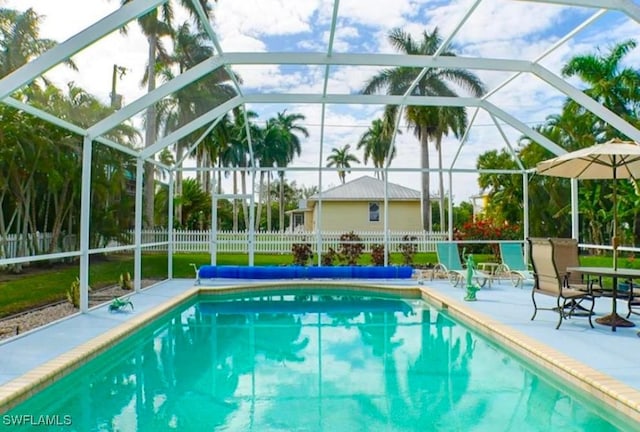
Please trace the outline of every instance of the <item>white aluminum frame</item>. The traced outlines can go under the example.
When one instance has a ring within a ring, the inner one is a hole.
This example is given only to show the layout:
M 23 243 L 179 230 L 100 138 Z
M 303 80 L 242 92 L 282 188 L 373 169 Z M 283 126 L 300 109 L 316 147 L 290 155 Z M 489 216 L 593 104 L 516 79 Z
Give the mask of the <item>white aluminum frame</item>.
M 636 22 L 640 22 L 640 7 L 630 0 L 514 0 L 593 8 L 596 12 L 567 34 L 535 60 L 453 57 L 441 55 L 483 0 L 476 0 L 468 5 L 465 13 L 432 57 L 389 54 L 333 53 L 333 47 L 337 23 L 340 16 L 340 1 L 334 1 L 326 53 L 223 52 L 216 32 L 209 22 L 203 21 L 205 30 L 215 48 L 215 55 L 127 105 L 118 111 L 85 129 L 34 107 L 14 99 L 10 95 L 54 67 L 95 42 L 169 0 L 133 0 L 0 80 L 0 99 L 3 103 L 83 136 L 80 250 L 72 253 L 1 260 L 0 265 L 63 256 L 80 256 L 81 302 L 83 312 L 88 309 L 88 293 L 89 236 L 91 157 L 94 143 L 108 146 L 135 157 L 137 161 L 134 263 L 135 272 L 134 287 L 139 291 L 141 280 L 142 175 L 144 162 L 160 164 L 153 160 L 154 155 L 201 127 L 213 127 L 220 118 L 234 108 L 247 104 L 321 104 L 320 151 L 318 166 L 318 184 L 322 191 L 322 172 L 331 170 L 323 166 L 323 148 L 325 133 L 325 112 L 327 104 L 422 105 L 460 106 L 477 108 L 469 125 L 471 129 L 479 110 L 488 112 L 511 152 L 513 148 L 498 123 L 498 118 L 557 155 L 566 151 L 490 101 L 490 97 L 523 73 L 542 80 L 636 141 L 640 141 L 640 131 L 540 64 L 542 59 L 611 10 L 619 11 Z M 481 98 L 461 97 L 456 98 L 411 96 L 411 89 L 417 84 L 419 77 L 404 95 L 329 94 L 327 90 L 331 67 L 344 65 L 389 67 L 406 66 L 423 68 L 423 73 L 430 67 L 514 72 L 509 78 Z M 218 68 L 224 68 L 232 79 L 237 95 L 144 149 L 135 150 L 105 138 L 104 134 L 164 98 Z M 261 65 L 265 64 L 286 65 L 324 65 L 323 90 L 317 94 L 248 94 L 230 72 L 235 65 Z M 250 209 L 249 264 L 254 263 L 254 198 L 256 174 L 262 169 L 253 162 L 249 169 L 251 177 Z M 387 161 L 385 168 L 384 223 L 387 236 L 388 203 L 387 174 L 394 171 L 421 172 L 415 169 L 391 168 Z M 578 231 L 577 184 L 572 182 L 572 229 L 575 237 Z M 450 167 L 445 169 L 451 185 L 454 172 L 469 172 L 455 166 L 468 135 L 468 128 Z M 526 198 L 528 194 L 528 172 L 519 162 L 519 169 L 511 172 L 522 175 Z M 197 0 L 191 0 L 201 20 L 206 20 L 206 15 Z M 174 187 L 174 177 L 176 169 L 189 170 L 179 166 L 170 169 L 170 192 Z M 247 123 L 250 159 L 255 162 L 251 137 Z M 322 212 L 322 192 L 319 196 L 318 218 Z M 449 187 L 449 212 L 452 211 L 452 191 Z M 525 200 L 525 226 L 528 222 L 528 208 Z M 169 250 L 169 279 L 173 273 Z M 285 171 L 306 170 L 301 168 L 284 167 Z M 452 236 L 452 222 L 450 217 L 448 232 Z M 320 251 L 322 239 L 318 235 L 317 242 Z M 170 227 L 169 244 L 173 241 Z M 173 217 L 170 213 L 169 221 L 172 226 Z M 394 142 L 399 122 L 393 135 Z M 361 170 L 372 172 L 371 167 Z M 202 137 L 192 145 L 197 146 Z

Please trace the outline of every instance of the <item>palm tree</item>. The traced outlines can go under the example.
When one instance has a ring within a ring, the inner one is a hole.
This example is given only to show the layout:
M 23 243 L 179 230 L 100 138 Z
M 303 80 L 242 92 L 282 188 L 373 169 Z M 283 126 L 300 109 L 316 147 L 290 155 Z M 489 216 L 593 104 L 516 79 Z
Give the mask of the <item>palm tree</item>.
M 148 47 L 147 67 L 143 81 L 147 84 L 148 93 L 156 89 L 156 80 L 157 62 L 165 63 L 169 61 L 169 57 L 161 41 L 161 37 L 173 35 L 172 25 L 173 17 L 173 11 L 172 2 L 167 2 L 138 19 L 139 24 L 147 39 Z M 146 227 L 154 227 L 154 199 L 155 193 L 154 168 L 152 164 L 146 163 L 145 167 L 144 204 L 144 221 Z M 151 146 L 157 139 L 157 117 L 155 104 L 150 104 L 147 109 L 145 123 L 145 147 Z M 180 0 L 181 5 L 186 8 L 192 17 L 197 17 L 196 9 L 190 0 Z M 208 0 L 198 0 L 208 18 L 212 10 Z M 131 2 L 133 0 L 121 0 L 123 5 Z M 126 26 L 121 30 L 126 33 Z
M 208 111 L 210 107 L 222 103 L 234 94 L 233 87 L 228 84 L 230 77 L 223 68 L 219 68 L 196 82 L 177 91 L 171 96 L 156 104 L 156 122 L 159 134 L 167 135 Z M 193 31 L 191 26 L 187 23 L 183 23 L 174 33 L 175 45 L 173 54 L 167 57 L 159 72 L 162 79 L 168 81 L 176 77 L 172 68 L 177 68 L 178 73 L 182 73 L 213 55 L 213 50 L 208 41 L 208 36 L 204 32 Z M 195 151 L 198 166 L 207 166 L 219 157 L 220 152 L 228 145 L 228 140 L 222 139 L 225 135 L 221 131 L 225 129 L 221 126 L 213 131 Z M 204 132 L 203 128 L 183 138 L 176 143 L 176 160 L 180 161 L 183 157 L 184 149 Z M 209 174 L 201 173 L 199 179 L 204 191 L 208 193 L 210 181 Z M 176 175 L 176 195 L 182 195 L 182 174 L 179 170 Z M 182 220 L 182 207 L 179 203 L 176 207 L 176 219 Z
M 139 18 L 138 22 L 147 39 L 148 47 L 147 65 L 144 79 L 147 84 L 147 90 L 150 94 L 156 87 L 156 61 L 160 59 L 167 60 L 168 56 L 161 41 L 161 37 L 171 35 L 171 22 L 173 18 L 173 13 L 170 2 L 166 2 L 160 7 Z M 154 168 L 152 164 L 146 163 L 144 170 L 144 226 L 150 228 L 154 226 L 154 199 L 155 195 Z M 145 148 L 150 146 L 156 142 L 156 105 L 150 104 L 147 109 L 145 123 Z M 123 6 L 133 0 L 122 0 Z M 123 27 L 122 32 L 126 33 L 127 29 Z
M 481 96 L 485 91 L 484 86 L 477 76 L 463 69 L 452 69 L 426 68 L 424 75 L 421 68 L 409 67 L 398 67 L 391 69 L 385 69 L 373 77 L 366 83 L 363 92 L 369 94 L 386 89 L 389 94 L 404 94 L 411 90 L 411 95 L 424 96 L 440 96 L 457 97 L 456 92 L 451 88 L 451 84 L 466 90 L 475 96 Z M 423 220 L 423 229 L 430 229 L 431 223 L 430 185 L 429 176 L 429 140 L 440 131 L 444 134 L 443 125 L 448 123 L 441 120 L 436 107 L 406 106 L 404 113 L 415 134 L 420 141 L 421 147 Z M 411 55 L 434 55 L 442 43 L 436 27 L 431 33 L 424 31 L 420 40 L 415 40 L 401 29 L 395 29 L 390 32 L 388 38 L 393 47 L 399 51 Z M 399 115 L 397 106 L 387 106 L 386 110 L 395 118 Z M 439 55 L 448 56 L 453 56 L 454 52 L 443 50 Z
M 364 149 L 364 164 L 367 164 L 369 159 L 372 160 L 375 168 L 383 168 L 388 157 L 389 163 L 396 156 L 396 149 L 392 142 L 392 132 L 390 125 L 382 119 L 374 119 L 367 131 L 362 135 L 357 145 L 357 149 Z M 384 180 L 385 171 L 376 171 L 376 178 Z
M 39 37 L 40 30 L 41 16 L 35 13 L 34 9 L 30 8 L 22 12 L 10 9 L 0 9 L 0 77 L 5 76 L 22 66 L 41 54 L 58 44 L 55 40 L 45 39 Z M 70 59 L 64 62 L 74 70 L 77 70 L 76 66 Z
M 294 157 L 300 155 L 301 151 L 301 146 L 300 139 L 297 134 L 301 134 L 306 138 L 310 137 L 307 129 L 295 122 L 305 120 L 305 116 L 301 114 L 287 114 L 286 111 L 279 112 L 274 120 L 275 124 L 281 129 L 282 146 L 279 153 L 276 157 L 275 163 L 279 167 L 285 167 L 291 163 Z M 279 230 L 284 231 L 284 170 L 278 170 L 279 180 L 279 190 L 278 194 L 279 208 Z
M 326 159 L 327 163 L 328 161 L 327 167 L 334 167 L 338 168 L 338 176 L 342 184 L 346 183 L 345 182 L 346 173 L 350 173 L 351 162 L 360 163 L 359 159 L 354 155 L 350 151 L 350 145 L 348 144 L 340 148 L 332 148 L 332 152 Z
M 435 148 L 438 153 L 439 201 L 439 211 L 440 231 L 444 230 L 445 221 L 444 210 L 445 205 L 442 156 L 442 139 L 451 131 L 457 139 L 461 138 L 468 124 L 466 110 L 462 107 L 433 107 L 428 108 L 433 111 L 437 118 L 438 127 L 432 131 L 431 138 L 435 143 Z
M 254 149 L 254 156 L 257 160 L 261 168 L 272 168 L 275 164 L 277 159 L 282 152 L 283 147 L 282 142 L 284 141 L 282 131 L 278 126 L 274 119 L 269 119 L 261 133 L 254 137 L 255 144 Z M 271 231 L 271 195 L 270 191 L 271 187 L 271 171 L 260 170 L 259 195 L 256 218 L 256 227 L 260 226 L 261 220 L 262 204 L 264 195 L 266 192 L 266 204 L 267 210 L 266 217 L 267 223 L 266 230 Z M 265 176 L 266 178 L 266 186 L 265 183 Z
M 478 177 L 478 184 L 483 192 L 489 192 L 490 198 L 485 212 L 490 219 L 499 223 L 519 224 L 521 221 L 523 208 L 522 203 L 523 191 L 522 180 L 519 176 L 508 173 L 480 173 Z M 477 160 L 476 165 L 479 170 L 504 169 L 516 170 L 518 166 L 510 153 L 504 149 L 499 152 L 495 150 L 488 151 L 480 155 Z
M 638 122 L 635 114 L 640 106 L 640 72 L 630 67 L 623 67 L 623 62 L 626 55 L 636 48 L 637 44 L 633 39 L 617 44 L 607 53 L 586 54 L 573 57 L 562 69 L 562 74 L 566 77 L 576 76 L 589 86 L 584 92 L 589 96 L 623 118 L 637 124 Z M 608 124 L 605 130 L 608 136 L 602 136 L 603 141 L 620 135 Z M 586 113 L 585 109 L 579 107 L 577 103 L 571 101 L 568 106 L 578 110 L 582 113 Z M 598 120 L 598 124 L 603 124 L 603 120 Z
M 247 128 L 249 131 L 249 135 L 253 138 L 260 138 L 261 130 L 252 120 L 259 116 L 253 111 L 244 111 L 244 108 L 240 108 L 234 112 L 232 139 L 233 156 L 234 166 L 238 168 L 243 168 L 240 172 L 241 192 L 244 197 L 247 193 L 247 187 L 246 183 L 247 169 L 253 161 L 249 161 L 249 138 L 247 134 Z M 245 230 L 249 228 L 249 213 L 246 198 L 241 200 L 243 213 L 244 225 Z M 237 230 L 237 221 L 234 224 Z M 252 142 L 254 148 L 256 144 Z

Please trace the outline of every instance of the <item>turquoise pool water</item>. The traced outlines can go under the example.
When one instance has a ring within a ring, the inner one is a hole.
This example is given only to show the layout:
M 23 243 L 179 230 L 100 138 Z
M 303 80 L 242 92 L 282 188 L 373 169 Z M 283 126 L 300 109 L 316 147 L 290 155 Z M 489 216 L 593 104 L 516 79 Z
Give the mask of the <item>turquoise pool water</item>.
M 178 308 L 0 417 L 0 430 L 113 431 L 549 431 L 626 431 L 640 428 L 594 402 L 585 400 L 555 382 L 420 300 L 375 296 L 360 296 L 338 291 L 321 294 L 262 293 L 257 297 L 227 297 L 221 301 L 205 296 Z

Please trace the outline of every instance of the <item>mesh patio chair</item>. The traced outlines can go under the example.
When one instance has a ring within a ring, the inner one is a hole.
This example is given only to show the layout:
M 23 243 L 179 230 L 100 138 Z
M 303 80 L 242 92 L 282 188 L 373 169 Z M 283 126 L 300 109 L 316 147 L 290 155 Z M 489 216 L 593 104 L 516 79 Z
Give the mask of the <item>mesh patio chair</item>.
M 464 285 L 467 274 L 467 269 L 463 266 L 458 249 L 458 244 L 450 242 L 436 242 L 436 250 L 438 262 L 435 267 L 432 274 L 436 274 L 440 273 L 445 275 L 453 286 Z M 479 287 L 484 287 L 491 278 L 489 274 L 473 268 L 472 279 Z
M 522 288 L 525 281 L 533 282 L 534 277 L 532 269 L 524 260 L 523 248 L 521 244 L 515 243 L 499 243 L 501 261 L 501 266 L 497 269 L 496 273 L 501 274 L 508 275 L 515 287 L 520 287 Z
M 594 327 L 591 319 L 595 302 L 595 297 L 592 290 L 592 282 L 583 283 L 577 274 L 570 275 L 566 271 L 566 267 L 573 264 L 564 264 L 566 250 L 571 248 L 572 242 L 567 239 L 527 238 L 534 274 L 534 282 L 532 290 L 532 299 L 534 310 L 531 320 L 535 320 L 538 310 L 549 310 L 558 313 L 559 318 L 556 330 L 560 327 L 564 319 L 568 319 L 574 316 L 586 316 L 591 327 Z M 554 307 L 541 307 L 535 299 L 539 295 L 550 296 L 556 299 Z M 575 245 L 577 252 L 577 243 Z

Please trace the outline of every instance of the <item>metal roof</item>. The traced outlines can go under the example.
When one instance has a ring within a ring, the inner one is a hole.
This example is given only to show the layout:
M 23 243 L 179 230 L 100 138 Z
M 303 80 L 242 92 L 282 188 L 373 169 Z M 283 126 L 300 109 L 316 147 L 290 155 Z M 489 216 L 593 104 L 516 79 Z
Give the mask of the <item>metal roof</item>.
M 321 197 L 323 201 L 351 201 L 374 200 L 383 200 L 385 193 L 385 182 L 370 176 L 363 176 L 327 190 L 320 195 L 316 194 L 310 197 L 309 200 L 316 201 Z M 388 196 L 388 200 L 402 200 L 411 201 L 420 200 L 421 194 L 419 191 L 411 189 L 395 183 L 388 182 L 387 186 Z

